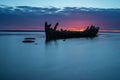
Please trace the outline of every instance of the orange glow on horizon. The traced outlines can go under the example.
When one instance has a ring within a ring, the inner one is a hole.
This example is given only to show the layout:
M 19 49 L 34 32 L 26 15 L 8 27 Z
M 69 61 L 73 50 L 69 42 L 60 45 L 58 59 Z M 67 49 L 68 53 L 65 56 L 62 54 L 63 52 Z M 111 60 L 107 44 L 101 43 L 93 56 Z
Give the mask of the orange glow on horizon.
M 81 31 L 81 32 L 85 30 L 85 27 L 62 27 L 63 30 L 76 31 Z M 60 30 L 62 28 L 57 28 Z
M 68 28 L 68 30 L 73 31 L 81 31 L 81 32 L 85 30 L 84 28 Z

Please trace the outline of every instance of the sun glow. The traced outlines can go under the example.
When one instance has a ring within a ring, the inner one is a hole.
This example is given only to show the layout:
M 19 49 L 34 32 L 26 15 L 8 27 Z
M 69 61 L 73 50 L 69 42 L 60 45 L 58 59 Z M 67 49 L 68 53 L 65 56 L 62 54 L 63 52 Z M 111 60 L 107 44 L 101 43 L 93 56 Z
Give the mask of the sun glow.
M 75 31 L 80 31 L 81 32 L 85 30 L 85 28 L 83 27 L 79 28 L 75 28 L 71 27 L 66 29 L 65 27 L 66 30 Z

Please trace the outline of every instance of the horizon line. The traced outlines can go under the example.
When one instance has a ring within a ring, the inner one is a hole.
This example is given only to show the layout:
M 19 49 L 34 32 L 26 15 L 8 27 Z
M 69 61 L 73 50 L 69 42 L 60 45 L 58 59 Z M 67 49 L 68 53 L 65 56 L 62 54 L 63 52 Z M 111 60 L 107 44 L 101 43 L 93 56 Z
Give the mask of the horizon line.
M 45 32 L 45 30 L 0 30 L 0 32 Z M 120 30 L 99 30 L 99 32 L 120 32 Z

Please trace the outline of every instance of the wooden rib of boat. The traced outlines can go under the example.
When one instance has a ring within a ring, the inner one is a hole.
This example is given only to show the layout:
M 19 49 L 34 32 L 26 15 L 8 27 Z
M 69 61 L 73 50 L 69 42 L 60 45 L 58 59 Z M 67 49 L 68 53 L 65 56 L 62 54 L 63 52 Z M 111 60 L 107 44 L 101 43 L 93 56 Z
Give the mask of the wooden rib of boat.
M 51 40 L 60 39 L 73 38 L 87 37 L 96 37 L 99 30 L 99 27 L 93 26 L 94 25 L 89 26 L 83 31 L 69 31 L 61 29 L 62 30 L 57 30 L 57 26 L 60 24 L 58 23 L 57 22 L 53 29 L 51 26 L 51 24 L 48 24 L 46 21 L 45 23 L 45 28 L 46 40 Z

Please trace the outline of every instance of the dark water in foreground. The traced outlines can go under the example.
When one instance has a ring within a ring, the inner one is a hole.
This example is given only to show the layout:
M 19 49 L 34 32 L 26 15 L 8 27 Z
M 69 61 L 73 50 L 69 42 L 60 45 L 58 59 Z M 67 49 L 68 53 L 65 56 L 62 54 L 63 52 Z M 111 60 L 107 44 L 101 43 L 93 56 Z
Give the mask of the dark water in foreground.
M 45 40 L 44 33 L 40 32 L 31 32 L 27 33 L 23 32 L 12 32 L 14 33 L 6 32 L 1 32 L 0 35 L 0 80 L 120 80 L 120 33 L 101 33 L 98 35 L 100 36 L 93 39 L 81 38 L 73 39 L 59 40 L 53 41 L 46 43 Z M 22 40 L 26 37 L 34 37 L 36 38 L 35 43 L 22 43 Z

